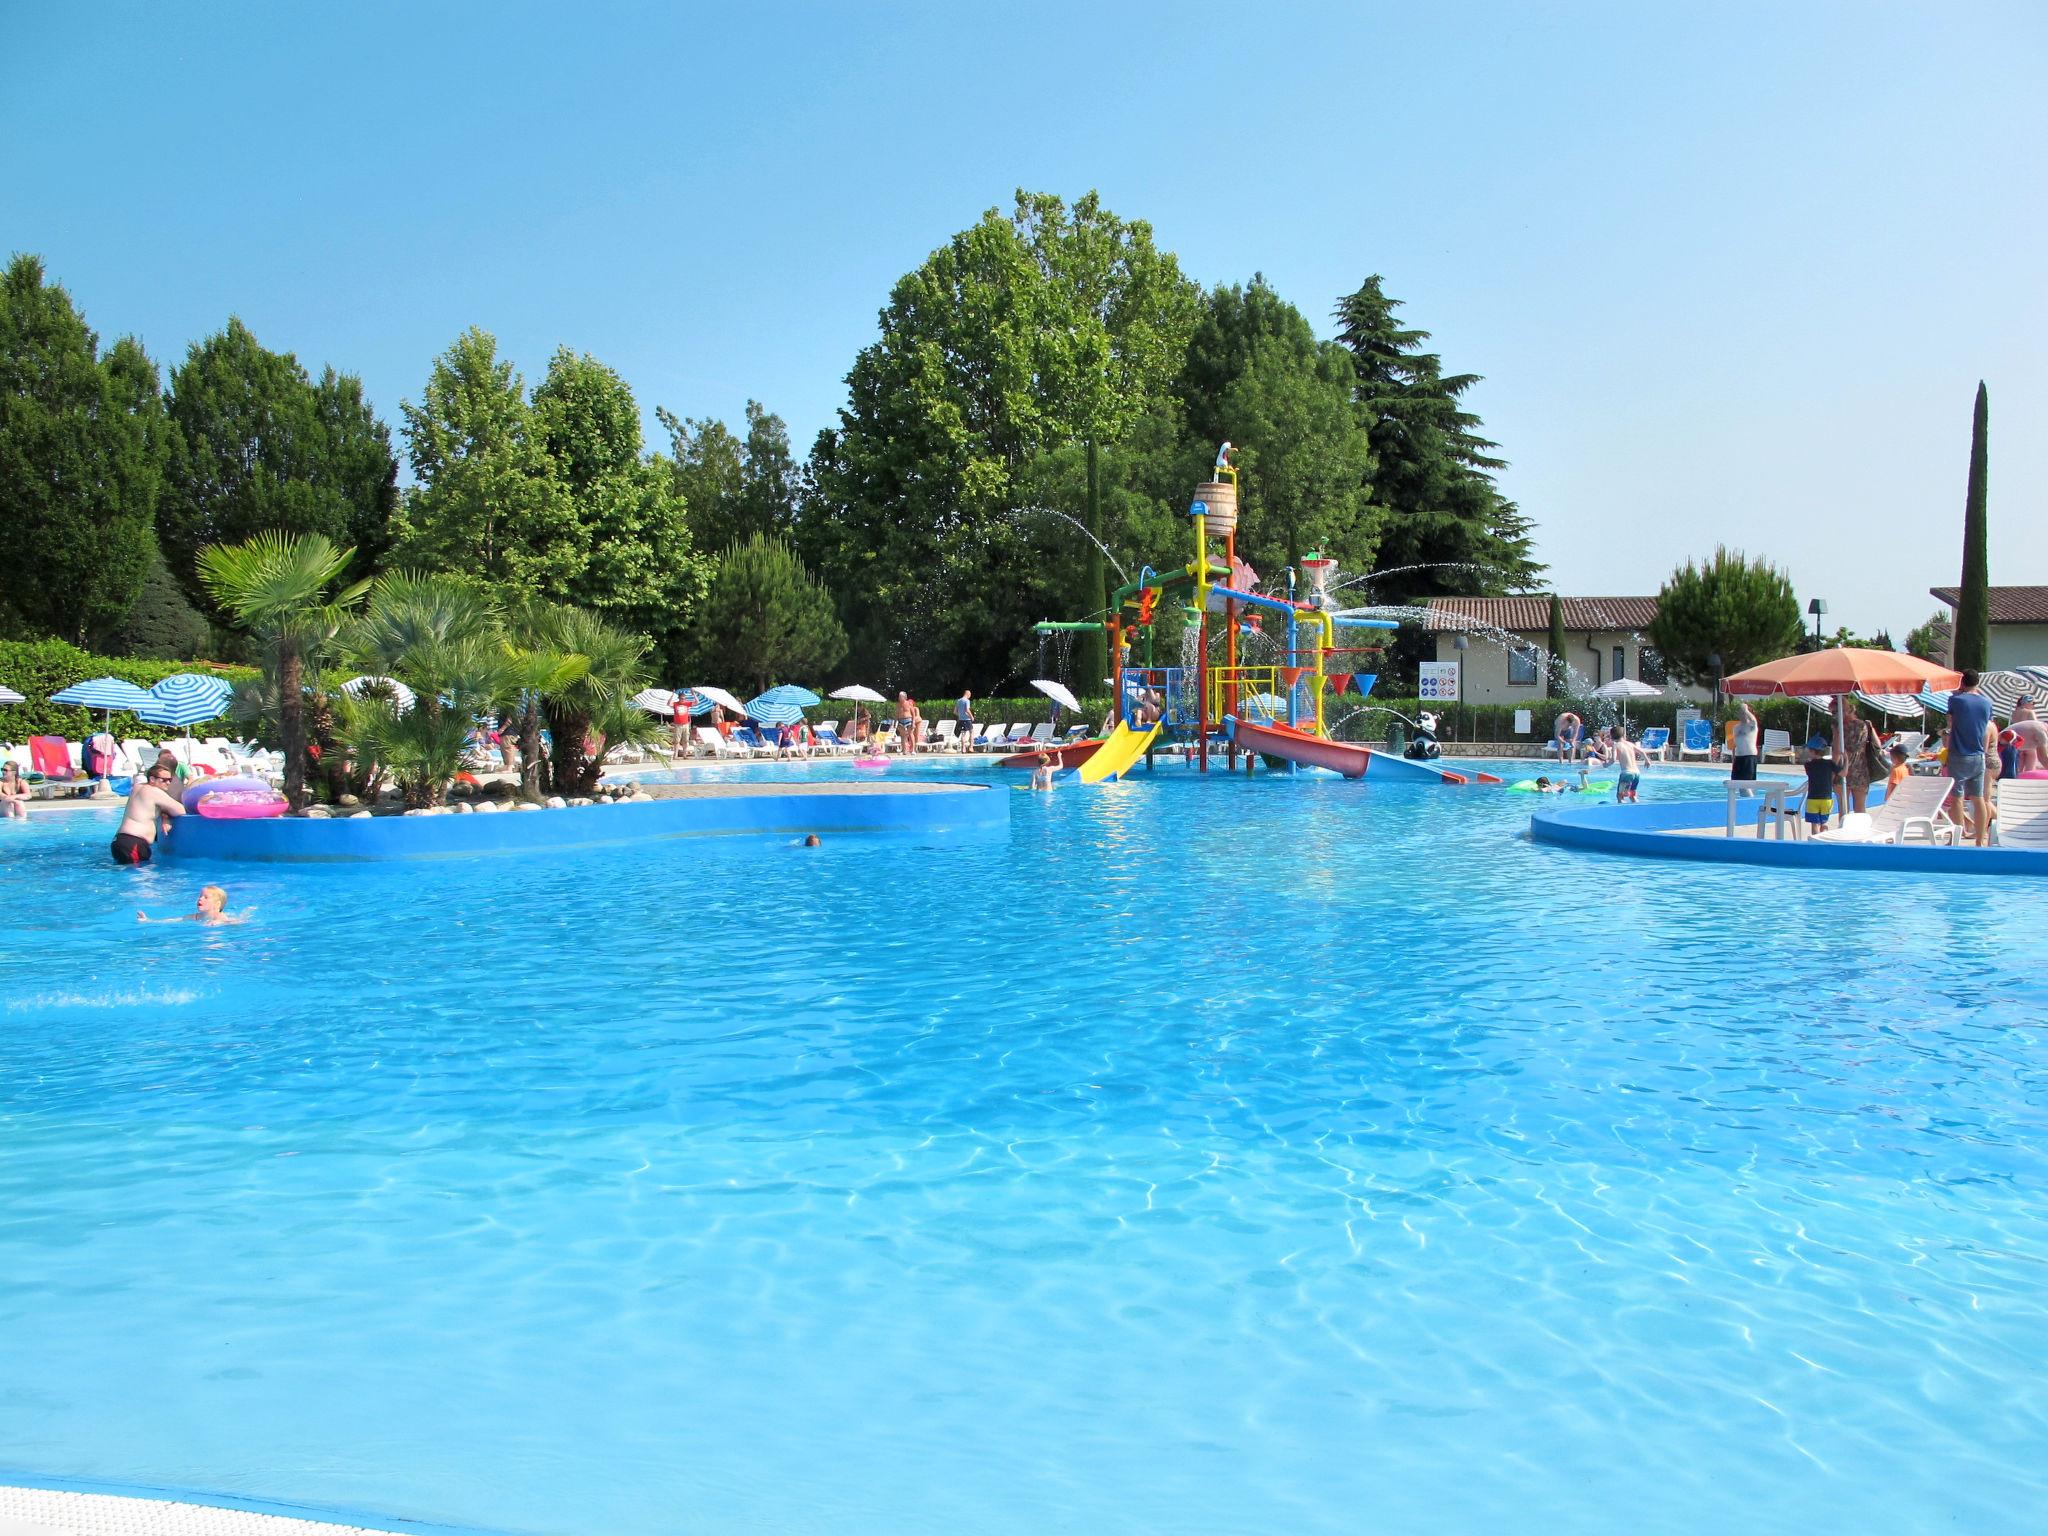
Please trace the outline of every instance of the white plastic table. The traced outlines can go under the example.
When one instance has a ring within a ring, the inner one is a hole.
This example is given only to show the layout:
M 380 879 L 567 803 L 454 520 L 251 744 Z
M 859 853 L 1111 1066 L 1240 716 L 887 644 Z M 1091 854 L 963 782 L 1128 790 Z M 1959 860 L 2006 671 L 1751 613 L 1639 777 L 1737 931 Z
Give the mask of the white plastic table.
M 1727 803 L 1726 836 L 1733 838 L 1737 831 L 1736 806 L 1739 798 L 1759 798 L 1763 800 L 1755 826 L 1755 836 L 1760 840 L 1764 838 L 1767 817 L 1775 816 L 1778 840 L 1785 840 L 1787 833 L 1786 799 L 1790 790 L 1805 787 L 1780 780 L 1731 780 L 1726 785 Z

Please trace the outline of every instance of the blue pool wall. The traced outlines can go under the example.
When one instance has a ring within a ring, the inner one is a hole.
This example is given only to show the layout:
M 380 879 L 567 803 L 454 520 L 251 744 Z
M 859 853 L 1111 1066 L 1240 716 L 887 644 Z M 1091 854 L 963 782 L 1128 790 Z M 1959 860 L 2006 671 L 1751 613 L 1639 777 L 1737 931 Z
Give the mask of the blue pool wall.
M 1008 826 L 1011 791 L 1007 786 L 967 785 L 929 793 L 862 792 L 701 796 L 492 814 L 227 820 L 187 816 L 159 846 L 160 856 L 189 860 L 296 862 L 353 862 L 483 856 L 621 845 L 654 840 L 714 836 L 842 835 L 884 833 L 951 836 L 1000 835 Z
M 1885 845 L 1779 840 L 1772 829 L 1761 839 L 1754 835 L 1761 799 L 1737 801 L 1737 837 L 1677 837 L 1659 835 L 1676 829 L 1725 828 L 1727 811 L 1724 801 L 1700 800 L 1547 808 L 1532 815 L 1530 837 L 1537 842 L 1639 858 L 1738 864 L 1791 869 L 1826 869 L 2048 876 L 2048 852 L 2011 848 L 1939 847 L 1921 843 Z

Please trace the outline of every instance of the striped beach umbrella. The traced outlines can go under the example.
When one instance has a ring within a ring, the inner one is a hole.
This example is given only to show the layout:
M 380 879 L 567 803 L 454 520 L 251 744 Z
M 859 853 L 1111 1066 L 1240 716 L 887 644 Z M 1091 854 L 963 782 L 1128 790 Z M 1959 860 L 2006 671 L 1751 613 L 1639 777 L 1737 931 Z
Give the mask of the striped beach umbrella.
M 2039 707 L 2048 706 L 2048 684 L 2028 674 L 2042 669 L 2009 669 L 1987 671 L 1980 676 L 1979 689 L 1991 703 L 1996 714 L 2009 719 L 2021 699 L 2030 699 Z
M 233 691 L 231 683 L 217 676 L 183 673 L 163 679 L 152 687 L 145 704 L 136 709 L 137 716 L 147 722 L 179 729 L 185 740 L 185 760 L 189 766 L 192 760 L 190 729 L 192 725 L 215 719 L 224 713 Z
M 1861 703 L 1887 716 L 1918 718 L 1924 713 L 1924 707 L 1916 694 L 1875 694 L 1858 691 L 1853 696 Z
M 25 697 L 21 694 L 0 684 L 0 705 L 8 705 L 26 702 Z
M 417 701 L 417 696 L 411 688 L 394 678 L 371 675 L 362 675 L 350 679 L 340 685 L 340 691 L 354 698 L 361 698 L 370 693 L 377 692 L 388 694 L 394 703 L 396 713 L 403 714 L 410 710 Z
M 818 694 L 794 685 L 779 685 L 748 701 L 745 711 L 749 717 L 761 723 L 778 726 L 794 724 L 803 720 L 803 710 L 820 702 Z
M 126 710 L 138 711 L 150 702 L 151 694 L 134 684 L 122 679 L 106 676 L 71 685 L 50 696 L 50 701 L 104 711 Z
M 182 672 L 161 680 L 148 691 L 146 702 L 135 710 L 138 716 L 151 723 L 176 727 L 184 727 L 217 718 L 225 711 L 234 688 L 225 678 Z
M 650 687 L 638 693 L 629 701 L 633 707 L 655 715 L 667 715 L 672 711 L 678 696 L 669 690 Z
M 1924 709 L 1946 714 L 1949 695 L 1947 691 L 1937 691 L 1930 689 L 1923 689 L 1916 697 L 1917 701 Z

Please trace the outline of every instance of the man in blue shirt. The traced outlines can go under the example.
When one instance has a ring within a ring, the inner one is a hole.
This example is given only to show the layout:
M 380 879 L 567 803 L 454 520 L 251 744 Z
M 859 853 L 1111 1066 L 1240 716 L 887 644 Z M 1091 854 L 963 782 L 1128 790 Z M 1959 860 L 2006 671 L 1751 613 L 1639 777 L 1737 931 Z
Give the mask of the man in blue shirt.
M 1986 846 L 1991 818 L 1985 797 L 1986 755 L 1992 715 L 1990 702 L 1978 690 L 1979 676 L 1975 670 L 1964 670 L 1961 675 L 1961 686 L 1951 694 L 1948 706 L 1947 770 L 1955 785 L 1955 792 L 1966 804 L 1966 819 L 1977 847 Z

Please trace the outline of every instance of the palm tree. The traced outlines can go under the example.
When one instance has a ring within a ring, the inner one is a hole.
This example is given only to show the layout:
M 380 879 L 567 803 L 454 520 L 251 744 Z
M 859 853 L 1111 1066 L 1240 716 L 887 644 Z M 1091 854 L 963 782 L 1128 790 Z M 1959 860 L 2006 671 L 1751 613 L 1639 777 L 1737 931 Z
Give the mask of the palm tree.
M 521 793 L 528 800 L 539 801 L 547 791 L 546 764 L 542 752 L 542 722 L 544 701 L 564 694 L 587 677 L 591 658 L 562 648 L 560 642 L 568 623 L 554 612 L 557 605 L 535 598 L 516 605 L 507 616 L 504 648 L 517 686 L 516 696 L 508 701 L 507 720 L 515 710 L 520 723 Z
M 410 808 L 438 805 L 461 764 L 474 717 L 498 709 L 516 682 L 501 642 L 498 607 L 487 594 L 458 576 L 399 571 L 378 578 L 362 613 L 338 638 L 336 650 L 364 671 L 405 684 L 416 695 L 409 709 L 400 707 L 396 690 L 373 686 L 342 702 L 343 734 L 361 762 L 375 762 L 393 776 Z
M 556 794 L 591 794 L 601 773 L 602 751 L 593 757 L 584 753 L 585 740 L 594 733 L 608 745 L 626 741 L 651 744 L 662 738 L 654 719 L 630 704 L 633 695 L 648 685 L 647 653 L 651 644 L 645 637 L 616 628 L 584 609 L 551 603 L 538 613 L 533 636 L 536 650 L 583 659 L 581 672 L 559 688 L 542 694 L 539 704 L 553 738 L 552 781 Z
M 263 650 L 266 669 L 277 679 L 279 724 L 284 756 L 284 793 L 294 810 L 304 806 L 306 758 L 303 690 L 307 661 L 335 638 L 369 587 L 366 581 L 333 591 L 355 555 L 353 548 L 339 549 L 324 536 L 264 531 L 237 545 L 210 545 L 200 551 L 196 563 L 202 585 L 236 624 L 250 632 Z

